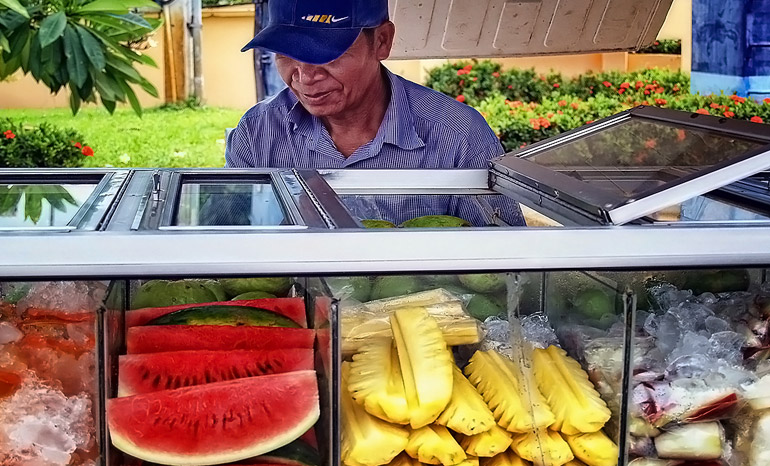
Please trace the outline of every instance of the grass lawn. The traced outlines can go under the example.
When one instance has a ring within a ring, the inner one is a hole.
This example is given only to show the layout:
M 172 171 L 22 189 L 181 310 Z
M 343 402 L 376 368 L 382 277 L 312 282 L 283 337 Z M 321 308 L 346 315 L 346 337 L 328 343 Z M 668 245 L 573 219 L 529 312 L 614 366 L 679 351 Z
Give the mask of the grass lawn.
M 224 163 L 224 128 L 236 126 L 244 111 L 224 108 L 177 109 L 147 108 L 140 119 L 131 109 L 118 109 L 112 116 L 102 108 L 82 108 L 75 117 L 69 109 L 38 109 L 0 110 L 0 116 L 35 125 L 46 122 L 56 126 L 72 128 L 82 135 L 84 144 L 91 146 L 96 154 L 92 157 L 84 157 L 84 166 L 89 167 L 222 167 Z

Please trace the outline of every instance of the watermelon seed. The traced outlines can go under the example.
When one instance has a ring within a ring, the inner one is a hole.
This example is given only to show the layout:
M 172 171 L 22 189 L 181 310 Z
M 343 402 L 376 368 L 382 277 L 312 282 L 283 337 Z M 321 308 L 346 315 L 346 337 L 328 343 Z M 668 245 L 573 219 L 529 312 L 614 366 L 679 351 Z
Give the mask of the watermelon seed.
M 142 373 L 141 379 L 144 381 L 145 380 L 150 377 L 150 372 L 146 369 L 144 369 Z
M 161 377 L 160 375 L 156 375 L 152 382 L 153 388 L 158 388 L 160 381 Z
M 205 379 L 206 383 L 210 383 L 212 382 L 211 377 L 211 375 L 208 369 L 206 369 L 205 372 Z

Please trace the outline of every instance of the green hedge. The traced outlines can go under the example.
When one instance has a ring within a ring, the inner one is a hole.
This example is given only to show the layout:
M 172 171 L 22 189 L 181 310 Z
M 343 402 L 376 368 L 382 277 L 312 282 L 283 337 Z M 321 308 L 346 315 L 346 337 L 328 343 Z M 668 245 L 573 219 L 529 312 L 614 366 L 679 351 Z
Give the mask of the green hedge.
M 79 133 L 70 129 L 61 129 L 49 124 L 43 123 L 38 126 L 16 123 L 3 117 L 0 121 L 0 168 L 78 167 L 83 165 L 85 157 L 94 155 L 92 148 L 86 145 Z
M 503 71 L 499 64 L 489 61 L 452 63 L 430 70 L 427 86 L 444 93 L 478 109 L 499 137 L 506 150 L 512 150 L 639 105 L 649 105 L 761 122 L 770 121 L 770 98 L 760 103 L 736 96 L 716 95 L 705 96 L 689 94 L 690 83 L 688 75 L 675 71 L 653 69 L 628 73 L 614 72 L 590 73 L 567 79 L 558 73 L 539 74 L 532 70 L 511 69 Z

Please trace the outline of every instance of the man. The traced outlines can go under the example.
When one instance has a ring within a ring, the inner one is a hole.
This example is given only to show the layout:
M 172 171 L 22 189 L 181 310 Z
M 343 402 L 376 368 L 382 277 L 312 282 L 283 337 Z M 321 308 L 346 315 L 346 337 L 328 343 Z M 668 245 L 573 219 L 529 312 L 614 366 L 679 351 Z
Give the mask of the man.
M 259 47 L 276 53 L 276 68 L 288 87 L 273 98 L 259 103 L 246 112 L 237 127 L 229 134 L 226 155 L 226 167 L 351 168 L 486 168 L 490 159 L 504 153 L 499 141 L 478 111 L 444 95 L 392 74 L 380 63 L 390 55 L 396 28 L 388 19 L 387 0 L 273 0 L 268 3 L 270 23 L 241 50 Z

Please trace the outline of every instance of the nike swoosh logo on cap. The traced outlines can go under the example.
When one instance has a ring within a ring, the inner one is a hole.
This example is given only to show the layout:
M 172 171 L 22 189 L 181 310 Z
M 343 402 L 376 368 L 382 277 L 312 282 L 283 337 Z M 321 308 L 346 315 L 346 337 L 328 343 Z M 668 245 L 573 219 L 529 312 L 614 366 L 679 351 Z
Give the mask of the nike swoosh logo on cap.
M 335 23 L 338 22 L 345 20 L 349 18 L 349 16 L 344 17 L 340 18 L 337 18 L 332 16 L 331 18 L 331 22 Z

